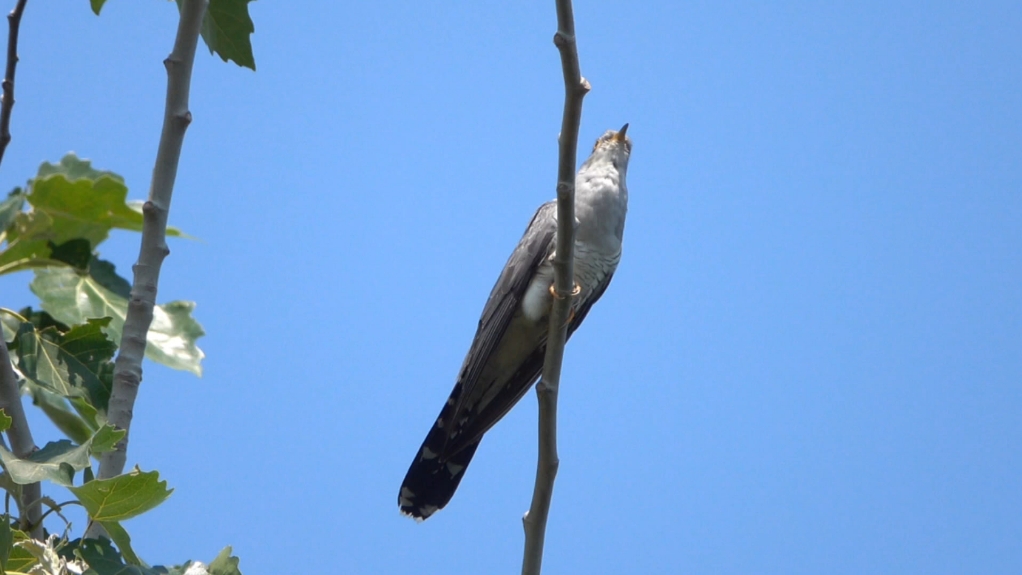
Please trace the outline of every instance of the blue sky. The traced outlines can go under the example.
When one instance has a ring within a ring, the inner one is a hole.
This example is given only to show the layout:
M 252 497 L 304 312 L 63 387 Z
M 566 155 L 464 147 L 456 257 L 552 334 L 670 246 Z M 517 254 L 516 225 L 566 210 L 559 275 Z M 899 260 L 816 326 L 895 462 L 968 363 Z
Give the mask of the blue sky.
M 611 286 L 567 348 L 560 404 L 560 459 L 544 564 L 549 573 L 1019 573 L 1022 567 L 1022 118 L 1022 7 L 1017 3 L 849 3 L 579 2 L 575 6 L 582 70 L 594 87 L 584 104 L 579 161 L 602 131 L 631 122 L 630 208 L 622 262 Z M 200 241 L 174 241 L 161 278 L 159 300 L 190 299 L 206 331 L 203 379 L 148 363 L 133 423 L 129 462 L 160 471 L 176 491 L 162 507 L 126 524 L 139 553 L 153 564 L 210 558 L 231 543 L 245 573 L 508 573 L 520 569 L 521 515 L 529 505 L 535 466 L 536 402 L 532 392 L 487 436 L 451 505 L 422 525 L 399 516 L 395 499 L 402 476 L 453 384 L 490 287 L 537 205 L 553 197 L 562 92 L 553 3 L 325 2 L 310 6 L 264 1 L 251 4 L 257 73 L 220 62 L 200 47 L 191 92 L 191 113 L 170 220 Z M 124 176 L 134 199 L 146 195 L 162 117 L 165 77 L 161 62 L 171 49 L 177 14 L 172 3 L 110 1 L 97 19 L 83 2 L 30 2 L 23 19 L 12 142 L 0 169 L 0 188 L 9 190 L 70 150 Z M 100 249 L 127 276 L 137 253 L 137 235 L 120 232 Z M 24 274 L 0 280 L 0 305 L 13 308 L 35 302 Z M 36 441 L 57 438 L 37 421 Z

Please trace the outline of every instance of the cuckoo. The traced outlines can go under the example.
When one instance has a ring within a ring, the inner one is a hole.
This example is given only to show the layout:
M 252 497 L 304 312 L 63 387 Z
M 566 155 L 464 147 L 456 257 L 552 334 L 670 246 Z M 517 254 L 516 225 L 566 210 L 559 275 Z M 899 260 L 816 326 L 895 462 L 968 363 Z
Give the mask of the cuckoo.
M 553 200 L 540 206 L 502 271 L 484 307 L 474 338 L 450 395 L 411 464 L 400 489 L 398 501 L 401 512 L 420 521 L 427 518 L 450 502 L 484 434 L 519 401 L 542 373 L 549 326 L 548 318 L 553 298 L 554 271 L 552 261 L 556 245 L 557 207 Z M 575 221 L 574 274 L 575 287 L 567 333 L 569 339 L 608 286 L 620 259 L 627 204 L 626 174 L 631 148 L 626 124 L 618 131 L 609 130 L 597 140 L 592 153 L 579 169 L 575 182 Z

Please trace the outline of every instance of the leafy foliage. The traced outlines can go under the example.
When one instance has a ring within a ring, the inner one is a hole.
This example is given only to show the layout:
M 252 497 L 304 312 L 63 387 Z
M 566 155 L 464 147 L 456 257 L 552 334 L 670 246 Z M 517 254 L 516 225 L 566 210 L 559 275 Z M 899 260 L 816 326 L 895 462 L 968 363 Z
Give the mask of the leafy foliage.
M 119 551 L 114 551 L 110 543 L 81 543 L 73 554 L 61 541 L 39 541 L 13 535 L 7 539 L 0 527 L 0 559 L 6 558 L 8 571 L 61 572 L 71 560 L 90 566 L 89 573 L 168 573 L 167 569 L 150 570 L 132 550 L 130 537 L 119 522 L 156 507 L 172 492 L 155 472 L 144 473 L 138 470 L 105 481 L 93 480 L 91 457 L 114 448 L 126 433 L 105 424 L 114 368 L 113 359 L 121 337 L 131 285 L 117 273 L 113 264 L 100 258 L 95 250 L 112 229 L 140 230 L 143 222 L 140 205 L 126 202 L 127 190 L 120 175 L 94 169 L 89 162 L 68 154 L 57 164 L 44 163 L 25 189 L 13 191 L 0 205 L 0 274 L 32 269 L 35 275 L 30 287 L 40 300 L 43 311 L 26 308 L 16 312 L 0 309 L 2 332 L 24 390 L 68 438 L 54 441 L 25 457 L 19 457 L 0 444 L 0 486 L 16 496 L 23 494 L 21 486 L 44 480 L 70 488 L 93 519 L 101 523 Z M 192 316 L 194 302 L 173 302 L 154 308 L 154 320 L 147 338 L 147 356 L 161 363 L 200 375 L 203 354 L 195 342 L 205 333 Z M 0 411 L 0 431 L 10 425 L 10 418 Z M 85 481 L 76 486 L 76 475 Z M 183 236 L 176 228 L 170 235 Z
M 241 575 L 239 568 L 240 560 L 236 557 L 231 555 L 233 549 L 229 546 L 224 548 L 213 562 L 209 566 L 209 571 L 210 575 Z
M 36 270 L 31 289 L 40 299 L 43 308 L 59 320 L 68 323 L 78 323 L 94 317 L 105 317 L 111 320 L 104 330 L 119 345 L 128 306 L 128 283 L 115 274 L 113 264 L 93 258 L 87 273 L 68 267 L 52 267 Z M 196 340 L 204 334 L 204 329 L 190 316 L 194 306 L 193 302 L 176 301 L 154 307 L 153 321 L 147 336 L 146 357 L 168 366 L 201 375 L 201 364 L 204 354 L 196 345 Z
M 54 251 L 66 243 L 75 240 L 88 242 L 88 249 L 80 245 L 74 246 L 78 251 L 95 249 L 108 236 L 111 229 L 142 230 L 143 217 L 139 206 L 126 202 L 127 189 L 122 178 L 111 172 L 94 170 L 88 161 L 79 159 L 73 154 L 68 154 L 57 164 L 43 163 L 34 179 L 29 182 L 28 194 L 16 189 L 0 206 L 0 224 L 6 223 L 0 233 L 0 240 L 7 241 L 7 247 L 0 255 L 0 274 L 54 265 L 54 260 L 72 263 L 54 256 Z M 181 232 L 175 228 L 168 228 L 168 235 L 181 236 Z M 26 201 L 33 209 L 26 212 L 20 210 Z M 67 246 L 61 254 L 66 255 L 71 247 Z
M 0 240 L 7 244 L 0 252 L 0 275 L 33 268 L 36 276 L 31 286 L 47 312 L 59 321 L 70 325 L 82 323 L 92 318 L 111 318 L 102 328 L 115 345 L 119 344 L 131 285 L 116 272 L 114 265 L 98 257 L 94 250 L 114 229 L 141 230 L 143 219 L 141 208 L 126 201 L 127 190 L 121 177 L 111 172 L 94 169 L 89 162 L 69 153 L 57 164 L 43 163 L 34 179 L 29 182 L 28 193 L 16 189 L 0 206 L 0 221 L 9 223 L 0 233 Z M 154 320 L 147 337 L 146 357 L 169 366 L 201 375 L 201 362 L 204 355 L 195 342 L 205 333 L 191 315 L 193 302 L 172 302 L 154 309 Z M 177 228 L 168 228 L 168 235 L 184 236 Z M 20 211 L 27 204 L 30 211 Z
M 231 556 L 232 549 L 228 546 L 203 570 L 203 565 L 189 561 L 181 565 L 168 568 L 160 566 L 150 567 L 138 564 L 126 563 L 126 558 L 105 539 L 72 540 L 65 548 L 65 553 L 79 559 L 90 567 L 86 575 L 183 575 L 187 573 L 207 573 L 211 575 L 242 575 L 238 567 L 238 558 Z
M 0 201 L 0 275 L 32 269 L 35 275 L 30 287 L 40 300 L 43 311 L 0 309 L 0 342 L 10 351 L 21 388 L 69 439 L 54 441 L 24 457 L 17 457 L 0 441 L 0 486 L 23 505 L 30 503 L 43 505 L 59 513 L 61 507 L 47 496 L 34 503 L 21 500 L 31 490 L 22 486 L 45 480 L 67 487 L 111 538 L 69 540 L 53 535 L 41 541 L 13 527 L 10 515 L 0 516 L 0 573 L 119 575 L 193 574 L 240 575 L 239 561 L 227 546 L 208 566 L 190 561 L 171 568 L 147 566 L 133 551 L 130 537 L 120 522 L 157 507 L 173 492 L 157 473 L 138 470 L 106 480 L 94 479 L 91 457 L 113 450 L 127 433 L 105 423 L 113 380 L 113 358 L 121 338 L 131 287 L 110 262 L 100 259 L 97 249 L 114 228 L 141 232 L 144 221 L 142 202 L 127 200 L 127 186 L 118 174 L 94 169 L 89 162 L 69 153 L 56 164 L 44 163 L 25 189 L 17 188 Z M 192 316 L 194 302 L 177 301 L 155 307 L 152 325 L 147 335 L 146 356 L 155 361 L 200 375 L 203 353 L 195 343 L 205 332 Z M 255 70 L 250 37 L 255 28 L 248 13 L 248 0 L 209 0 L 200 31 L 212 54 Z M 10 429 L 12 419 L 0 409 L 0 432 Z M 98 15 L 107 0 L 89 0 L 92 11 Z M 179 229 L 167 228 L 167 236 L 185 236 Z M 79 470 L 83 481 L 74 485 Z

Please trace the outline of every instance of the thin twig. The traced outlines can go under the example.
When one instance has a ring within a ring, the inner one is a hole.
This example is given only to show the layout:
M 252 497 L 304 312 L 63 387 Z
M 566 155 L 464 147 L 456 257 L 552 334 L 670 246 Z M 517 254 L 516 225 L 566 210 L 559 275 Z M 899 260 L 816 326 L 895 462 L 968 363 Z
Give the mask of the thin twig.
M 186 129 L 192 120 L 188 105 L 191 75 L 199 32 L 208 0 L 183 0 L 180 5 L 180 19 L 173 50 L 164 62 L 168 76 L 167 94 L 164 120 L 148 199 L 143 206 L 144 221 L 139 259 L 133 267 L 134 277 L 119 352 L 116 360 L 108 414 L 109 423 L 128 432 L 131 424 L 132 412 L 142 375 L 141 365 L 146 345 L 146 336 L 152 321 L 161 264 L 170 251 L 166 244 L 166 227 L 176 174 Z M 128 434 L 113 450 L 100 456 L 99 479 L 107 479 L 121 474 L 125 466 Z
M 5 75 L 2 84 L 3 93 L 0 99 L 0 163 L 2 161 L 6 148 L 12 138 L 9 129 L 12 110 L 15 102 L 14 95 L 14 85 L 15 71 L 18 61 L 17 46 L 20 22 L 27 0 L 18 0 L 14 9 L 8 14 L 9 32 Z
M 523 519 L 525 534 L 525 547 L 522 570 L 523 575 L 539 575 L 541 568 L 546 526 L 555 478 L 559 464 L 556 445 L 556 405 L 569 313 L 574 285 L 573 261 L 574 235 L 574 204 L 577 145 L 583 98 L 590 88 L 588 83 L 581 75 L 575 35 L 572 4 L 570 0 L 556 0 L 558 28 L 553 40 L 560 53 L 565 87 L 564 109 L 559 140 L 559 156 L 557 190 L 558 220 L 557 242 L 553 265 L 555 272 L 555 293 L 550 318 L 550 327 L 542 376 L 536 388 L 539 405 L 539 453 L 535 486 L 530 510 Z
M 50 513 L 54 513 L 64 521 L 66 530 L 70 527 L 71 523 L 60 511 L 66 506 L 75 505 L 83 507 L 85 506 L 78 500 L 72 500 L 61 503 L 56 503 L 48 497 L 44 497 L 37 500 L 30 504 L 30 507 L 41 507 L 44 503 L 50 507 L 39 519 L 40 524 Z

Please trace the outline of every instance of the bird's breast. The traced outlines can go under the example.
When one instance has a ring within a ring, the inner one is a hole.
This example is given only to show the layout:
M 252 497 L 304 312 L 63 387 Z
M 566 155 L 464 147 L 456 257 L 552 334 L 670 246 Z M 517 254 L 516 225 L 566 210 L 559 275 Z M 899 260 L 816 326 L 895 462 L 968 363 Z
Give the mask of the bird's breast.
M 614 272 L 620 260 L 620 249 L 610 251 L 598 249 L 586 243 L 576 242 L 574 274 L 576 283 L 580 288 L 580 295 L 577 301 L 584 301 L 608 276 Z

